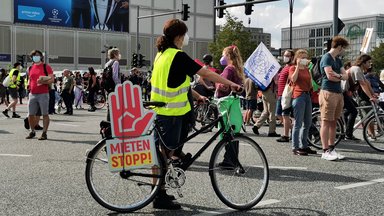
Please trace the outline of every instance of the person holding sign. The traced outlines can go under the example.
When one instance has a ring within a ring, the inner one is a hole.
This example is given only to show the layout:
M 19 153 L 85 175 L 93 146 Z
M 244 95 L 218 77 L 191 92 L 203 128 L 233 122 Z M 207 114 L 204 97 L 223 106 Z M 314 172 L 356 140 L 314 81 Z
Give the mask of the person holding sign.
M 292 132 L 292 148 L 293 154 L 297 155 L 301 155 L 316 154 L 317 152 L 309 148 L 307 140 L 309 129 L 311 125 L 312 121 L 312 114 L 311 91 L 312 87 L 311 78 L 310 72 L 308 68 L 309 61 L 308 58 L 308 53 L 305 49 L 300 49 L 296 51 L 292 66 L 289 69 L 289 74 L 288 78 L 293 84 L 292 104 L 293 112 L 295 120 L 294 126 Z
M 151 101 L 163 102 L 167 103 L 165 107 L 158 107 L 153 110 L 157 113 L 157 120 L 162 130 L 165 146 L 162 150 L 170 159 L 176 160 L 180 157 L 174 152 L 180 152 L 182 141 L 187 135 L 189 129 L 188 127 L 192 112 L 191 106 L 192 96 L 196 99 L 204 99 L 196 92 L 192 91 L 190 86 L 191 78 L 196 74 L 215 82 L 224 84 L 228 86 L 233 90 L 238 90 L 242 88 L 233 82 L 226 79 L 217 74 L 212 72 L 198 64 L 185 53 L 181 50 L 183 46 L 187 46 L 189 41 L 189 37 L 187 33 L 188 29 L 185 23 L 178 19 L 170 19 L 165 22 L 162 36 L 158 37 L 156 45 L 158 52 L 155 58 L 151 82 L 152 86 L 151 95 Z M 180 209 L 181 205 L 173 203 L 171 199 L 166 195 L 165 190 L 160 192 L 153 202 L 153 207 L 163 209 Z M 159 139 L 156 135 L 154 139 Z

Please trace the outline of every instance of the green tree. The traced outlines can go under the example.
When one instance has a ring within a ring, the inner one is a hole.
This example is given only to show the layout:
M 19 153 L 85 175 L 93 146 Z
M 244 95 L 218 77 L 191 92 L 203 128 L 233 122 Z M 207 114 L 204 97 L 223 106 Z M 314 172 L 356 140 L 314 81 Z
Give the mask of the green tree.
M 382 69 L 384 69 L 384 43 L 380 43 L 379 47 L 372 48 L 374 49 L 369 53 L 372 58 L 373 67 L 373 71 L 378 72 Z
M 236 45 L 239 49 L 241 53 L 244 63 L 252 53 L 256 49 L 257 45 L 255 42 L 251 41 L 251 33 L 245 30 L 244 27 L 243 22 L 238 20 L 237 18 L 230 15 L 228 11 L 226 11 L 226 24 L 220 27 L 220 30 L 216 36 L 216 40 L 209 44 L 209 50 L 212 54 L 214 58 L 214 63 L 215 67 L 219 67 L 219 59 L 221 58 L 223 49 L 228 46 L 232 45 Z

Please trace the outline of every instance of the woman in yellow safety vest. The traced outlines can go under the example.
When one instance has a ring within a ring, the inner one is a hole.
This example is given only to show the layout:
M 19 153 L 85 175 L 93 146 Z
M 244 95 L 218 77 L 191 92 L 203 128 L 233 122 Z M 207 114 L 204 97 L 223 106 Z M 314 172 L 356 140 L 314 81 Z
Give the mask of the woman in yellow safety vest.
M 203 67 L 198 64 L 184 52 L 182 51 L 182 47 L 188 45 L 189 37 L 187 33 L 188 29 L 185 23 L 178 19 L 171 19 L 166 21 L 163 30 L 163 35 L 158 37 L 156 45 L 158 52 L 155 58 L 151 82 L 152 87 L 151 92 L 151 101 L 165 102 L 167 106 L 154 108 L 157 115 L 157 120 L 162 130 L 162 136 L 165 146 L 165 152 L 169 158 L 175 160 L 179 158 L 182 146 L 180 142 L 187 136 L 189 128 L 188 127 L 191 118 L 192 110 L 192 97 L 196 99 L 204 98 L 196 92 L 191 90 L 190 82 L 192 77 L 196 74 L 211 81 L 228 85 L 234 90 L 241 90 L 240 86 Z M 154 208 L 179 209 L 180 205 L 173 203 L 163 191 L 155 200 L 153 204 Z

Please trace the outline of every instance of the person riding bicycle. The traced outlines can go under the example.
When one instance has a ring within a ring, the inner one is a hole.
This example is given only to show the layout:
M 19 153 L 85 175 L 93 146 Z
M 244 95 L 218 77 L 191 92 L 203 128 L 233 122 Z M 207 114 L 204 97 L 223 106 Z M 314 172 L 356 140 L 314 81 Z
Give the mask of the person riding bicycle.
M 161 128 L 162 137 L 165 145 L 162 149 L 169 159 L 177 160 L 179 156 L 174 153 L 180 151 L 182 140 L 186 137 L 189 129 L 187 126 L 192 113 L 191 96 L 200 97 L 197 93 L 192 91 L 190 85 L 191 77 L 197 74 L 212 81 L 222 83 L 228 85 L 234 90 L 240 89 L 240 86 L 218 75 L 199 65 L 184 52 L 181 50 L 183 46 L 187 46 L 189 41 L 189 37 L 187 33 L 188 29 L 185 23 L 178 19 L 171 19 L 166 21 L 163 30 L 163 35 L 157 38 L 156 44 L 158 51 L 154 61 L 153 71 L 151 81 L 152 88 L 151 91 L 151 101 L 165 102 L 167 104 L 163 107 L 157 107 L 153 110 L 157 113 L 157 121 Z M 153 207 L 163 209 L 180 209 L 181 206 L 172 202 L 171 198 L 162 189 L 153 202 Z M 156 135 L 155 140 L 160 139 Z
M 194 90 L 200 94 L 206 97 L 211 97 L 214 95 L 215 87 L 215 83 L 205 78 L 200 77 L 198 76 L 196 83 L 194 87 Z M 212 67 L 213 58 L 212 55 L 208 54 L 205 54 L 203 57 L 204 66 L 202 66 L 206 69 L 209 69 L 209 67 Z

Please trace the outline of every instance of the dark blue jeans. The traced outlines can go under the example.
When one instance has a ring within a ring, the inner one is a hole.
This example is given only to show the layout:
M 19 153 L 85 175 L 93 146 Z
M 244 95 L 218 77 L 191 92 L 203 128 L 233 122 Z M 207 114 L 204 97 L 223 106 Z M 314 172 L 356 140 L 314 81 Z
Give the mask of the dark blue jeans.
M 292 149 L 307 148 L 308 146 L 307 138 L 308 136 L 309 128 L 311 127 L 312 119 L 312 107 L 311 98 L 309 93 L 303 93 L 297 98 L 293 99 L 292 105 L 293 109 L 294 117 L 295 120 L 293 128 L 292 137 Z

